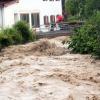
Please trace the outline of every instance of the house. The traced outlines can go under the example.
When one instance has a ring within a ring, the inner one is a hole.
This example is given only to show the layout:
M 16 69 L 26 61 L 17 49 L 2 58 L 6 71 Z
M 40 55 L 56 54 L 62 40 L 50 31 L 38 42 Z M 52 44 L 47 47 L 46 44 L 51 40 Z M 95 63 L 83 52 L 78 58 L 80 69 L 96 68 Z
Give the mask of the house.
M 24 20 L 25 21 L 29 24 L 31 28 L 35 28 L 34 27 L 38 30 L 42 30 L 44 31 L 48 30 L 48 27 L 49 23 L 57 21 L 56 20 L 56 16 L 58 15 L 62 15 L 62 0 L 0 0 L 0 27 L 10 27 L 15 23 L 20 20 Z

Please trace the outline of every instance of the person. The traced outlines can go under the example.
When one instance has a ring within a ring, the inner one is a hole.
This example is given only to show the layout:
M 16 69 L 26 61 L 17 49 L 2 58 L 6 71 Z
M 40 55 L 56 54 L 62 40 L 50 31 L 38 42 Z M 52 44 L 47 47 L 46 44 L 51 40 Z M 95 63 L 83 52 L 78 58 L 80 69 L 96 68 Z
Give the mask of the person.
M 57 25 L 59 29 L 61 29 L 62 23 L 64 19 L 65 18 L 61 15 L 57 15 L 56 20 L 56 25 Z
M 55 25 L 55 23 L 53 22 L 51 22 L 51 26 L 50 31 L 54 31 Z

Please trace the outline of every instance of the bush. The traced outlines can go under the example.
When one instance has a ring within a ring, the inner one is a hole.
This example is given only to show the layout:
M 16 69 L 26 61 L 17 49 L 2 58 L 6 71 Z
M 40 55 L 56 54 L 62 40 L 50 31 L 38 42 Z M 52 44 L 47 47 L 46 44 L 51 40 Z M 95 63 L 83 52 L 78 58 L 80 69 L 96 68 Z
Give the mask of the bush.
M 75 30 L 75 34 L 71 37 L 70 45 L 69 43 L 69 48 L 71 48 L 73 52 L 77 53 L 81 53 L 85 54 L 86 53 L 90 53 L 99 57 L 100 57 L 100 12 L 96 13 L 98 14 L 92 16 L 91 19 L 86 22 L 85 25 L 76 31 Z
M 67 20 L 69 22 L 76 22 L 80 20 L 80 17 L 78 16 L 69 16 Z
M 11 28 L 7 28 L 0 30 L 0 50 L 4 47 L 15 44 L 20 44 L 28 42 L 33 41 L 36 39 L 36 35 L 34 34 L 33 34 L 32 30 L 30 30 L 29 26 L 24 22 L 21 21 L 17 23 Z
M 23 43 L 25 43 L 31 41 L 33 41 L 35 38 L 35 36 L 34 36 L 32 31 L 30 29 L 27 23 L 22 21 L 20 21 L 16 23 L 13 27 L 17 32 L 21 37 L 22 35 Z
M 8 32 L 8 29 L 5 29 L 1 31 L 0 34 L 0 43 L 1 47 L 3 47 L 8 46 L 13 44 L 13 40 L 11 36 Z
M 10 38 L 12 40 L 12 44 L 15 44 L 22 43 L 22 36 L 19 34 L 18 34 L 16 30 L 12 28 L 5 28 L 7 29 L 3 29 L 2 32 L 2 33 L 6 35 L 6 37 Z

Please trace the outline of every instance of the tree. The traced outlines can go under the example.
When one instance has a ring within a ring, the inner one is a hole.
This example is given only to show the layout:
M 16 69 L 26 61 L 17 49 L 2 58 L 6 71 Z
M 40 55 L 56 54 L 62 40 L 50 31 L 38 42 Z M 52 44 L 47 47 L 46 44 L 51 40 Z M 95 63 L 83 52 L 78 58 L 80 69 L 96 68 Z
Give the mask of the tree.
M 76 53 L 80 53 L 85 54 L 90 53 L 100 58 L 100 13 L 99 11 L 89 19 L 88 19 L 84 25 L 73 33 L 76 33 L 72 35 L 71 40 L 69 43 L 70 43 L 69 45 L 69 49 L 70 47 L 72 51 Z
M 86 2 L 84 6 L 84 12 L 83 17 L 88 18 L 90 17 L 88 16 L 91 16 L 98 11 L 100 11 L 100 0 L 86 0 Z
M 79 18 L 83 19 L 87 19 L 91 16 L 98 11 L 100 11 L 100 0 L 67 0 L 66 3 L 66 10 L 70 15 L 75 16 L 79 16 Z
M 73 16 L 77 14 L 79 12 L 78 9 L 78 2 L 77 4 L 76 0 L 69 0 L 67 1 L 65 6 L 68 13 Z

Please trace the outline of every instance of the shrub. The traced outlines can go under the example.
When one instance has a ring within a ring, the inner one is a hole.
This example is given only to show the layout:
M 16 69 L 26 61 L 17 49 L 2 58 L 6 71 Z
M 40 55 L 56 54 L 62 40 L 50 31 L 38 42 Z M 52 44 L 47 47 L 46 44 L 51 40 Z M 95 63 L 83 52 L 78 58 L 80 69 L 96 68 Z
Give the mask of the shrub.
M 19 34 L 18 34 L 16 30 L 12 28 L 5 28 L 7 29 L 3 29 L 2 32 L 2 33 L 6 35 L 7 37 L 12 39 L 12 44 L 15 44 L 22 43 L 22 36 Z
M 0 34 L 0 43 L 1 47 L 9 46 L 9 45 L 13 44 L 13 41 L 11 37 L 5 34 L 1 33 Z
M 36 38 L 35 37 L 29 27 L 27 23 L 22 21 L 17 22 L 13 27 L 17 32 L 19 34 L 20 34 L 21 37 L 22 35 L 23 43 L 25 43 L 31 41 L 32 41 Z
M 33 41 L 36 39 L 36 35 L 34 34 L 32 30 L 30 30 L 29 26 L 24 22 L 21 21 L 17 23 L 11 28 L 7 28 L 0 30 L 0 50 L 4 47 L 15 44 L 19 44 L 28 42 Z
M 70 45 L 69 43 L 69 48 L 71 48 L 73 52 L 78 53 L 84 53 L 82 54 L 86 53 L 90 53 L 92 54 L 100 57 L 100 12 L 96 13 L 98 14 L 92 16 L 91 19 L 86 22 L 85 25 L 76 31 L 75 30 L 75 34 L 71 37 Z
M 69 16 L 67 20 L 69 22 L 76 22 L 80 20 L 80 17 L 78 16 Z
M 3 36 L 1 40 L 0 39 L 1 45 L 1 47 L 5 47 L 11 45 L 12 44 L 12 40 L 6 36 Z

